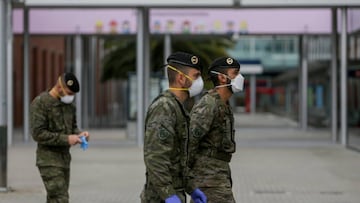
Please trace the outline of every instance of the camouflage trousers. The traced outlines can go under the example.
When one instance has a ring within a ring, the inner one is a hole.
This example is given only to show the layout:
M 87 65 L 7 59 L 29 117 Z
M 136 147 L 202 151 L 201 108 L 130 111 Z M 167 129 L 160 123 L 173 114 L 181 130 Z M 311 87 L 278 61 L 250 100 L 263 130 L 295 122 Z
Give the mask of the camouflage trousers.
M 158 195 L 154 193 L 150 193 L 149 191 L 145 191 L 145 188 L 140 195 L 141 201 L 141 203 L 165 203 L 165 200 L 162 200 Z M 186 196 L 184 191 L 177 191 L 177 193 L 176 195 L 180 198 L 182 203 L 186 203 Z
M 190 180 L 191 184 L 200 188 L 204 192 L 207 197 L 208 203 L 235 203 L 235 202 L 232 190 L 232 183 L 231 172 L 230 167 L 228 162 L 219 160 L 208 156 L 198 155 L 196 161 L 192 169 L 192 179 Z
M 68 193 L 70 177 L 70 169 L 68 168 L 52 167 L 38 167 L 43 182 L 47 193 L 47 203 L 68 203 L 69 201 L 69 195 Z
M 201 188 L 200 186 L 200 190 L 204 192 L 204 193 L 207 197 L 207 203 L 235 203 L 235 201 L 232 190 L 231 188 L 225 188 L 227 187 L 221 188 L 222 187 L 215 188 L 217 187 L 211 188 Z M 193 203 L 193 201 L 190 202 Z

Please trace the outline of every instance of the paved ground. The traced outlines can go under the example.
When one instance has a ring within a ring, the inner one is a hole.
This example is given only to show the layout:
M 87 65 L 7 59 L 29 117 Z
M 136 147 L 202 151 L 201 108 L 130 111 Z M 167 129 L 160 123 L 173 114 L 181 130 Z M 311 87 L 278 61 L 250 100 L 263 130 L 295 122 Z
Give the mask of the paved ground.
M 296 123 L 288 120 L 271 115 L 256 115 L 250 116 L 236 115 L 237 125 L 237 151 L 231 163 L 235 194 L 237 202 L 242 203 L 360 203 L 360 153 L 346 149 L 339 145 L 332 144 L 329 131 L 311 129 L 305 133 L 296 129 Z M 83 151 L 77 146 L 72 149 L 73 160 L 72 164 L 70 194 L 72 203 L 121 203 L 140 202 L 138 197 L 144 182 L 144 166 L 142 158 L 142 149 L 137 147 L 134 141 L 128 138 L 129 131 L 115 129 L 117 130 L 89 130 L 92 134 L 91 145 L 87 151 Z M 6 193 L 0 193 L 0 203 L 38 203 L 45 202 L 45 192 L 35 165 L 35 150 L 36 146 L 33 142 L 25 144 L 17 142 L 9 150 L 9 185 L 13 191 Z

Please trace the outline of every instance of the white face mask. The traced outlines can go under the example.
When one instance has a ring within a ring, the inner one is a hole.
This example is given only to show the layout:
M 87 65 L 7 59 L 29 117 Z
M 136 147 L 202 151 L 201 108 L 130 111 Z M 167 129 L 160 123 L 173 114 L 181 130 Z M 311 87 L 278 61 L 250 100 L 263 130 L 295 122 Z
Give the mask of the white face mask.
M 60 99 L 63 103 L 68 104 L 72 103 L 74 100 L 74 95 L 66 95 L 60 98 Z
M 244 78 L 240 73 L 233 79 L 231 79 L 226 75 L 225 74 L 214 71 L 211 71 L 212 73 L 225 75 L 227 78 L 231 80 L 231 83 L 229 84 L 217 86 L 215 87 L 223 87 L 228 86 L 232 85 L 231 86 L 233 93 L 236 93 L 242 91 L 244 86 Z
M 190 87 L 188 91 L 189 91 L 189 96 L 192 97 L 197 95 L 201 93 L 203 89 L 204 84 L 203 80 L 201 76 L 200 75 L 197 79 L 192 81 L 192 85 Z
M 189 76 L 173 67 L 169 65 L 166 67 L 169 68 L 181 74 L 182 74 L 193 83 L 192 84 L 189 88 L 174 88 L 170 87 L 169 89 L 178 90 L 187 90 L 189 92 L 189 96 L 192 97 L 197 95 L 201 93 L 203 89 L 204 83 L 202 77 L 200 76 L 196 79 L 194 80 Z
M 231 80 L 232 90 L 234 93 L 242 91 L 244 86 L 244 77 L 240 74 L 238 74 L 235 78 Z

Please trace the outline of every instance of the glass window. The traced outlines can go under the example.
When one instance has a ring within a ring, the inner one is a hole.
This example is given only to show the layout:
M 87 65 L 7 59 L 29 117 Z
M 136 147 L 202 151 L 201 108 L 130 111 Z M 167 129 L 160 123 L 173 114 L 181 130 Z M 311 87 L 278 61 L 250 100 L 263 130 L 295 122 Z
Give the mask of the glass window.
M 275 50 L 273 50 L 277 53 L 283 53 L 284 51 L 284 45 L 283 40 L 279 39 L 276 39 L 274 42 L 274 46 Z

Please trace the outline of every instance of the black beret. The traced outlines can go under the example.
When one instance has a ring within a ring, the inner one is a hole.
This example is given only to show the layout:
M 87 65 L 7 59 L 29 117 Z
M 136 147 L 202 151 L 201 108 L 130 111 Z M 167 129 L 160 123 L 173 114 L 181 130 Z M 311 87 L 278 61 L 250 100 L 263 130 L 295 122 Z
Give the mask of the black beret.
M 80 88 L 79 82 L 78 81 L 75 75 L 71 73 L 64 73 L 63 78 L 63 80 L 65 84 L 68 88 L 70 90 L 75 93 L 79 92 Z
M 209 68 L 209 72 L 215 70 L 223 69 L 234 68 L 240 68 L 240 65 L 238 61 L 230 57 L 222 57 L 218 58 L 212 62 Z
M 179 64 L 185 66 L 191 67 L 201 71 L 202 69 L 201 63 L 199 58 L 198 56 L 183 52 L 174 52 L 176 53 L 173 53 L 167 58 L 167 62 L 170 63 L 174 63 Z

